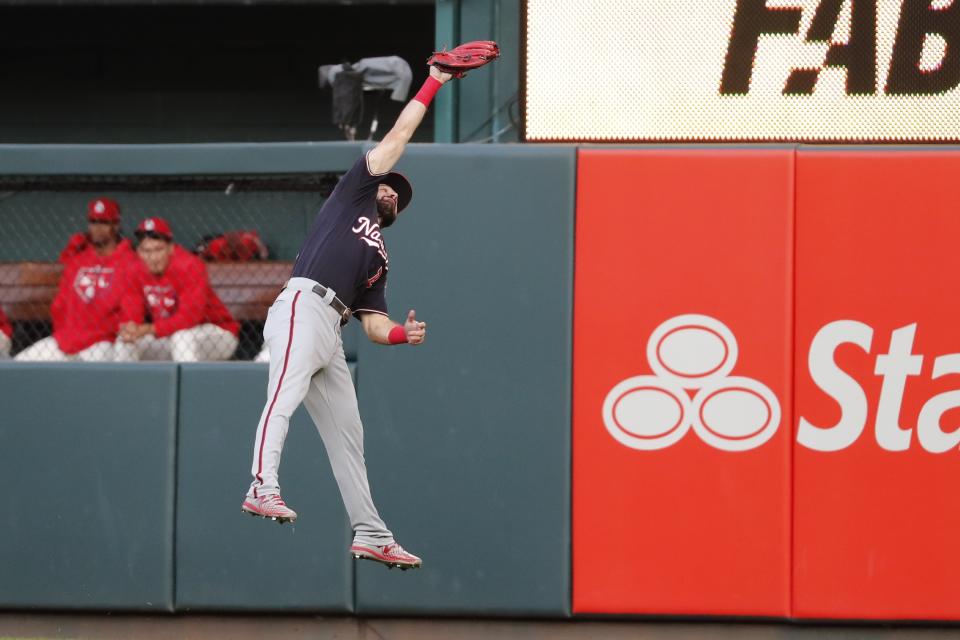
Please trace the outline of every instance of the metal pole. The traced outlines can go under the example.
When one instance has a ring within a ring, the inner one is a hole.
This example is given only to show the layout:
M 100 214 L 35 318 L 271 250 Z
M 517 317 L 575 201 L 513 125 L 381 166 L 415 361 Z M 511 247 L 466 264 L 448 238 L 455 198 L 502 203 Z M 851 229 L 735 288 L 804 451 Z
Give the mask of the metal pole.
M 434 142 L 441 142 L 450 143 L 459 141 L 459 82 L 448 83 L 444 90 L 438 93 L 434 103 Z M 436 9 L 435 46 L 437 50 L 445 46 L 451 48 L 459 44 L 460 36 L 460 0 L 437 0 Z

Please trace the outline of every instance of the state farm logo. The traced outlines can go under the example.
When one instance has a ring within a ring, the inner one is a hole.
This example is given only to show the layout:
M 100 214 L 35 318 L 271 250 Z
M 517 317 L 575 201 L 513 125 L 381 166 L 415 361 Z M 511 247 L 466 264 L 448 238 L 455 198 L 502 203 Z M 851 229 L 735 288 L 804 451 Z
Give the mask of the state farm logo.
M 737 362 L 738 348 L 734 335 L 724 324 L 709 316 L 692 314 L 674 317 L 657 327 L 647 343 L 647 360 L 655 375 L 642 375 L 625 379 L 612 388 L 603 402 L 602 417 L 607 430 L 621 444 L 635 449 L 650 450 L 666 448 L 683 438 L 691 428 L 705 443 L 724 451 L 745 451 L 762 445 L 776 433 L 782 416 L 779 401 L 770 389 L 755 379 L 729 375 Z M 809 375 L 816 388 L 840 408 L 840 416 L 834 424 L 815 424 L 800 414 L 795 438 L 798 445 L 815 451 L 832 452 L 848 449 L 867 431 L 869 415 L 874 415 L 873 438 L 879 448 L 892 452 L 908 451 L 915 442 L 928 453 L 942 453 L 960 449 L 960 428 L 944 429 L 942 424 L 945 414 L 960 408 L 960 390 L 949 390 L 930 397 L 922 406 L 914 424 L 903 424 L 902 405 L 909 380 L 921 377 L 925 355 L 913 353 L 917 323 L 892 330 L 886 353 L 873 354 L 874 328 L 857 320 L 837 320 L 824 325 L 813 338 L 807 357 Z M 835 354 L 844 345 L 853 345 L 875 361 L 871 372 L 882 380 L 874 409 L 862 383 L 838 365 Z M 949 353 L 933 357 L 931 379 L 960 374 L 960 353 Z
M 736 364 L 738 353 L 737 341 L 730 329 L 714 318 L 696 313 L 673 317 L 656 328 L 647 342 L 647 361 L 655 375 L 640 375 L 623 380 L 611 389 L 603 403 L 602 416 L 607 430 L 621 444 L 635 449 L 652 450 L 668 447 L 683 438 L 691 428 L 707 444 L 725 451 L 742 451 L 755 448 L 765 443 L 776 433 L 781 421 L 780 404 L 771 390 L 760 382 L 748 377 L 730 375 Z

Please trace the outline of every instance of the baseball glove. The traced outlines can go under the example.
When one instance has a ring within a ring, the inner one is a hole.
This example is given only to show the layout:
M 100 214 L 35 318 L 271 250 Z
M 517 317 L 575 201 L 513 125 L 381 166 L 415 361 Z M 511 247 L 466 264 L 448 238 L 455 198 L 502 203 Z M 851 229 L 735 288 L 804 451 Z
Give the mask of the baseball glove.
M 499 57 L 499 48 L 496 42 L 478 40 L 465 43 L 449 51 L 445 49 L 438 52 L 434 52 L 427 61 L 428 65 L 437 67 L 440 71 L 452 74 L 456 78 L 462 78 L 469 71 L 483 66 Z

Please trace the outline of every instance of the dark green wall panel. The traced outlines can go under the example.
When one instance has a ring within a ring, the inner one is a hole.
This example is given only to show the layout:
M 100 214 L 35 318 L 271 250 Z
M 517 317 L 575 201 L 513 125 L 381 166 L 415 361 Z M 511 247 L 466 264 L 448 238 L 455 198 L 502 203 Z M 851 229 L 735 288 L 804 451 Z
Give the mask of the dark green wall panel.
M 356 361 L 360 341 L 367 339 L 358 320 L 353 318 L 342 330 L 342 338 L 345 355 L 348 362 Z
M 267 365 L 247 363 L 182 365 L 181 374 L 177 480 L 177 610 L 249 610 L 350 612 L 353 605 L 353 568 L 347 552 L 352 535 L 321 439 L 304 408 L 293 415 L 280 468 L 280 480 L 284 499 L 300 516 L 295 524 L 282 525 L 241 513 L 240 507 L 251 479 L 250 472 L 256 427 L 266 398 Z
M 0 462 L 9 483 L 4 496 L 5 507 L 0 518 L 0 607 L 165 611 L 173 609 L 174 458 L 178 367 L 170 364 L 113 365 L 107 364 L 64 364 L 32 365 L 0 362 L 3 416 L 0 426 Z
M 416 191 L 412 205 L 385 235 L 391 261 L 388 299 L 393 317 L 400 320 L 411 307 L 429 327 L 424 346 L 382 348 L 361 340 L 359 392 L 366 433 L 366 452 L 373 494 L 382 515 L 402 545 L 425 559 L 422 571 L 402 573 L 364 562 L 357 568 L 357 607 L 360 614 L 403 613 L 539 615 L 565 615 L 569 607 L 569 482 L 572 273 L 575 156 L 572 147 L 412 146 L 398 167 L 409 175 Z
M 145 175 L 156 176 L 302 173 L 348 170 L 356 159 L 362 144 L 357 142 L 333 142 L 311 143 L 292 143 L 143 144 L 139 145 L 107 144 L 0 144 L 0 175 Z

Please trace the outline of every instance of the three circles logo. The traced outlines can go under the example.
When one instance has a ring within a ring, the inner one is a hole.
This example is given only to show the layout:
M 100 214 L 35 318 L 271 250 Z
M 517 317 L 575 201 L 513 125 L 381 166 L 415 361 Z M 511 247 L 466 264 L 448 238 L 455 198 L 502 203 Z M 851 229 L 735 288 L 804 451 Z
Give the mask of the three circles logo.
M 751 378 L 729 375 L 736 364 L 738 353 L 737 341 L 730 329 L 715 318 L 697 314 L 687 314 L 670 318 L 655 329 L 647 344 L 647 361 L 655 375 L 642 375 L 625 379 L 612 388 L 604 400 L 602 414 L 607 431 L 620 443 L 633 449 L 654 450 L 669 447 L 684 437 L 691 427 L 705 443 L 724 451 L 745 451 L 762 445 L 776 433 L 781 421 L 781 409 L 777 398 L 767 386 Z

